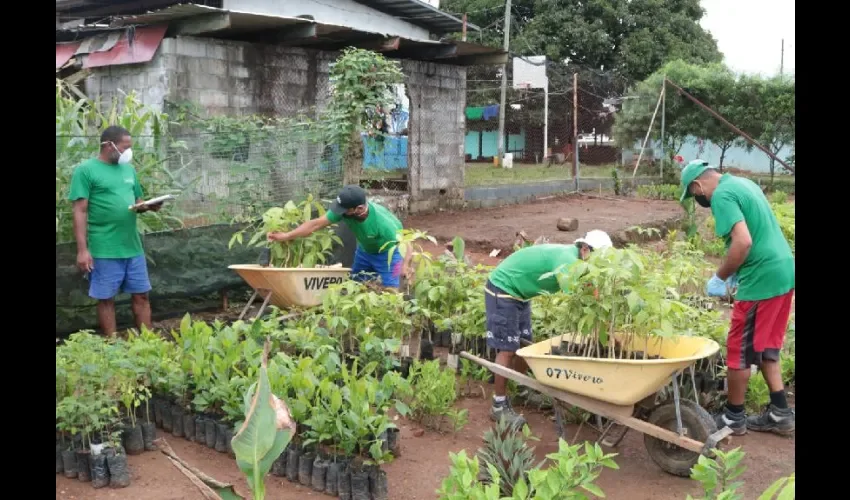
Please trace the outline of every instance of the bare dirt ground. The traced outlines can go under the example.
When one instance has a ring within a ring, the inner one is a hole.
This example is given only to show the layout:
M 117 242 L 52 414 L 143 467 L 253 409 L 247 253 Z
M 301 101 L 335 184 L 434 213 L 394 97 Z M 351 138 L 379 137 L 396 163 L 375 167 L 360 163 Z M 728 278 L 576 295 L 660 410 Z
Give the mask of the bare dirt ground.
M 490 425 L 488 414 L 488 401 L 479 397 L 458 400 L 458 407 L 469 409 L 469 423 L 456 435 L 427 432 L 419 438 L 414 436 L 415 424 L 400 419 L 402 455 L 385 467 L 389 478 L 390 500 L 436 499 L 436 491 L 449 470 L 449 453 L 465 449 L 470 456 L 481 446 L 483 433 Z M 597 482 L 610 500 L 684 500 L 687 494 L 700 495 L 699 483 L 666 474 L 651 461 L 644 447 L 642 435 L 631 430 L 620 445 L 612 451 L 620 454 L 615 458 L 620 470 L 605 470 Z M 120 490 L 108 489 L 94 490 L 90 485 L 56 475 L 56 499 L 100 500 L 121 498 L 139 500 L 204 499 L 196 488 L 160 452 L 147 452 L 139 456 L 129 457 L 133 481 L 130 487 Z M 746 482 L 744 498 L 755 498 L 776 479 L 786 476 L 795 470 L 795 439 L 752 433 L 734 440 L 725 449 L 742 446 L 747 455 L 745 459 L 747 470 L 740 479 Z M 232 483 L 244 494 L 248 489 L 235 462 L 226 455 L 180 438 L 166 437 L 176 453 L 185 461 L 220 481 Z M 539 459 L 557 450 L 557 436 L 551 414 L 529 409 L 519 409 L 524 412 L 535 435 L 540 439 L 535 448 Z M 278 500 L 299 500 L 304 497 L 331 498 L 281 478 L 269 476 L 267 480 L 267 498 Z M 577 441 L 597 439 L 594 430 L 583 428 Z M 572 440 L 578 427 L 572 425 L 567 439 Z
M 603 198 L 573 195 L 539 200 L 529 203 L 497 208 L 441 212 L 407 217 L 404 221 L 405 227 L 425 230 L 443 244 L 458 235 L 464 239 L 468 248 L 487 251 L 500 248 L 504 252 L 511 250 L 518 231 L 523 230 L 532 240 L 542 235 L 555 243 L 570 243 L 591 229 L 601 229 L 613 235 L 634 226 L 647 225 L 683 215 L 682 208 L 677 202 L 608 197 Z M 560 217 L 578 218 L 579 226 L 576 231 L 566 232 L 557 230 L 556 223 Z

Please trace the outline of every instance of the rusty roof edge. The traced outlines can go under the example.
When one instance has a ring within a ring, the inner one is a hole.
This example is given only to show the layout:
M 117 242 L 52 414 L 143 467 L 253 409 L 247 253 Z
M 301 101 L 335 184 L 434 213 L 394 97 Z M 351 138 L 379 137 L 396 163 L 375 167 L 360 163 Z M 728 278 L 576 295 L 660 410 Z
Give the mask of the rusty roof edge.
M 299 17 L 279 16 L 224 9 L 193 4 L 178 4 L 144 14 L 124 16 L 115 16 L 109 26 L 100 26 L 96 28 L 89 25 L 71 29 L 57 29 L 57 35 L 62 34 L 67 36 L 75 33 L 80 34 L 93 35 L 99 32 L 121 30 L 137 24 L 156 24 L 187 19 L 198 16 L 216 13 L 233 15 L 248 18 L 278 19 L 282 21 L 288 21 L 294 24 L 312 24 L 336 30 L 388 37 L 396 37 L 411 43 L 426 45 L 439 45 L 475 48 L 479 49 L 473 54 L 462 54 L 457 57 L 480 55 L 501 55 L 507 53 L 501 48 L 483 46 L 472 42 L 447 39 L 435 40 L 428 40 L 418 39 L 367 30 L 358 29 Z M 215 33 L 214 29 L 208 33 Z

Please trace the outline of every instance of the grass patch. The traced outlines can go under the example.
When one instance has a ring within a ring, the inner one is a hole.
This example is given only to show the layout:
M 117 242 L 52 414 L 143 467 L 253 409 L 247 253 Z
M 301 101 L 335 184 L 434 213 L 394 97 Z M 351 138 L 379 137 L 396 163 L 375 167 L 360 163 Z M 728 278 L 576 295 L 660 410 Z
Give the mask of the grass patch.
M 558 180 L 565 180 L 572 179 L 572 164 L 567 164 L 547 166 L 543 165 L 515 163 L 513 169 L 504 169 L 495 167 L 489 163 L 467 163 L 465 173 L 465 186 L 479 186 L 509 184 L 534 183 Z M 611 169 L 617 166 L 611 163 L 611 165 L 594 166 L 580 165 L 579 178 L 611 178 Z

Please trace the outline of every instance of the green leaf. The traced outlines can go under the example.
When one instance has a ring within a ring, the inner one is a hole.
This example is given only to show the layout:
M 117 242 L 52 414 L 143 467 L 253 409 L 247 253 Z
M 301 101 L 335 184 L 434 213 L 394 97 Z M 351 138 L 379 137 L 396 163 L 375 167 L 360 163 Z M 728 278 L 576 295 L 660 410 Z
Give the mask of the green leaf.
M 273 462 L 279 457 L 289 442 L 295 430 L 295 425 L 285 404 L 271 393 L 267 370 L 268 351 L 271 343 L 267 340 L 262 359 L 258 382 L 246 414 L 244 423 L 232 440 L 231 445 L 236 456 L 237 464 L 244 474 L 256 500 L 263 500 L 265 495 L 264 479 L 270 470 Z
M 758 498 L 758 500 L 773 500 L 779 492 L 779 497 L 777 500 L 793 499 L 795 496 L 793 474 L 790 478 L 784 477 L 777 480 L 768 487 Z
M 513 494 L 513 499 L 524 500 L 528 497 L 529 491 L 524 478 L 521 477 L 518 482 L 514 485 Z
M 601 498 L 605 498 L 605 494 L 600 487 L 592 483 L 589 482 L 581 485 L 582 488 L 596 496 Z
M 402 416 L 406 416 L 410 413 L 410 409 L 408 405 L 401 401 L 396 401 L 395 407 L 397 412 Z

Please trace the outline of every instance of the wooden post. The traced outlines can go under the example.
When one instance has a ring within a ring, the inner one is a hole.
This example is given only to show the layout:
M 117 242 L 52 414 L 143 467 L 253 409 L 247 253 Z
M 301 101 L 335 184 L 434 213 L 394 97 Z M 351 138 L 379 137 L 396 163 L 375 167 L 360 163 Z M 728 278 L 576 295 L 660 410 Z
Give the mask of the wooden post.
M 226 311 L 229 309 L 229 305 L 228 290 L 224 288 L 220 290 L 220 293 L 222 301 L 222 311 Z
M 575 185 L 575 190 L 579 192 L 578 153 L 578 114 L 577 81 L 577 73 L 574 73 L 573 82 L 573 152 L 574 150 L 573 159 L 573 174 Z
M 462 17 L 462 41 L 467 41 L 467 13 L 464 13 Z
M 506 149 L 505 136 L 505 116 L 508 63 L 502 65 L 501 69 L 502 73 L 501 77 L 499 114 L 498 131 L 497 165 L 501 168 Z M 503 47 L 505 52 L 509 53 L 510 41 L 511 15 L 511 0 L 506 0 L 504 19 L 504 36 Z

